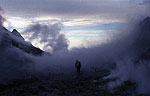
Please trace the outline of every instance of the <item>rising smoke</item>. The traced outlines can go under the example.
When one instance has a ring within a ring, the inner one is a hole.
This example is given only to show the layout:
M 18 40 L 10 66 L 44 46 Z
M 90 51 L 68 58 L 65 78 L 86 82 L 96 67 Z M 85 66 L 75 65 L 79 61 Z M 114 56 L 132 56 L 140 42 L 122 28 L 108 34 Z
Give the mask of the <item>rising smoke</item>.
M 6 19 L 1 15 L 4 14 L 4 12 L 2 8 L 0 6 L 0 26 L 3 26 L 4 21 L 6 21 Z
M 44 42 L 44 46 L 43 50 L 44 48 L 47 52 L 48 51 L 52 50 L 51 51 L 55 52 L 61 50 L 68 50 L 68 42 L 64 35 L 60 33 L 62 26 L 62 24 L 61 23 L 51 24 L 45 24 L 35 23 L 37 24 L 29 25 L 29 26 L 25 31 L 26 34 L 27 32 L 32 34 L 30 38 L 29 37 L 29 41 L 37 40 L 38 37 L 40 39 L 40 43 L 43 44 Z M 50 49 L 51 50 L 48 50 L 49 47 Z
M 3 18 L 0 14 L 0 25 L 2 25 L 3 19 Z M 0 13 L 3 11 L 1 7 L 0 8 Z
M 149 88 L 150 82 L 150 64 L 149 66 L 150 60 L 149 62 L 150 58 L 149 52 L 150 44 L 150 38 L 149 40 L 150 32 L 150 18 L 148 17 L 143 20 L 141 21 L 142 20 L 137 21 L 137 24 L 127 29 L 133 29 L 128 32 L 130 32 L 124 40 L 125 42 L 129 43 L 129 46 L 124 47 L 127 48 L 122 52 L 124 53 L 120 53 L 120 57 L 115 61 L 116 63 L 116 70 L 114 70 L 112 71 L 110 76 L 106 77 L 107 78 L 118 78 L 115 82 L 111 82 L 110 81 L 109 86 L 113 88 L 120 85 L 125 81 L 132 80 L 130 81 L 136 82 L 137 86 L 137 92 L 144 93 L 149 93 L 150 91 L 150 86 Z M 120 42 L 119 44 L 121 44 Z

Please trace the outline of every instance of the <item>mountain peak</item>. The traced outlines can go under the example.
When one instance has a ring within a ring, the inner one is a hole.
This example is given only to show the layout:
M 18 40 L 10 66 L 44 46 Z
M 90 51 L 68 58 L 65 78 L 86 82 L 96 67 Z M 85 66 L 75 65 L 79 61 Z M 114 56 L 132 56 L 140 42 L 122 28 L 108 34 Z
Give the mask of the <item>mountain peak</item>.
M 12 34 L 18 37 L 23 40 L 24 40 L 24 39 L 19 32 L 15 29 L 13 29 Z
M 14 31 L 19 32 L 15 29 L 13 29 L 12 33 Z

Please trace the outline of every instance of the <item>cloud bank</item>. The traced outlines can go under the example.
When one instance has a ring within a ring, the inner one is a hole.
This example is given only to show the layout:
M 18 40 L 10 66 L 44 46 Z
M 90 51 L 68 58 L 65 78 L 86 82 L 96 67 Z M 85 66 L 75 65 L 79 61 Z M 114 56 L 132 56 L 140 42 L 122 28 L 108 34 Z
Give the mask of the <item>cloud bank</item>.
M 147 14 L 148 13 L 144 13 L 145 7 L 143 4 L 143 6 L 136 3 L 129 0 L 83 0 L 79 1 L 75 0 L 50 0 L 52 1 L 46 0 L 12 0 L 4 0 L 6 1 L 1 1 L 1 6 L 4 7 L 4 8 L 8 14 L 12 16 L 29 17 L 40 17 L 47 16 L 63 18 L 67 19 L 70 18 L 87 18 L 92 17 L 90 18 L 94 18 L 117 19 L 125 19 L 128 14 L 128 17 L 130 13 L 130 15 L 136 15 L 140 12 L 139 11 L 143 14 Z M 138 0 L 144 4 L 148 1 L 143 0 Z
M 42 48 L 48 51 L 50 51 L 50 50 L 54 52 L 55 51 L 64 50 L 68 50 L 68 41 L 65 36 L 66 35 L 64 35 L 60 33 L 62 26 L 62 24 L 61 23 L 51 24 L 44 24 L 36 23 L 38 24 L 29 25 L 29 27 L 25 30 L 24 34 L 32 34 L 29 39 L 29 41 L 33 42 L 31 41 L 39 39 L 41 40 L 39 41 L 42 45 L 44 42 L 44 48 Z
M 3 26 L 3 23 L 5 20 L 1 14 L 3 14 L 3 12 L 4 12 L 2 8 L 0 6 L 0 26 Z

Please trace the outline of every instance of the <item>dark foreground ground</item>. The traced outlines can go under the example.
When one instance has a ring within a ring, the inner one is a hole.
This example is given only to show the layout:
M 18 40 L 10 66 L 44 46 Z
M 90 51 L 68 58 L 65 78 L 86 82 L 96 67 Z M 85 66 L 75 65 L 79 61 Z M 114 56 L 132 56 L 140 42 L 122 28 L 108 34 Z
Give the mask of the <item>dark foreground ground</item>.
M 102 71 L 98 72 L 102 74 L 96 74 L 93 76 L 87 75 L 82 73 L 80 76 L 74 75 L 66 75 L 68 76 L 61 74 L 54 75 L 56 76 L 51 75 L 48 77 L 41 77 L 39 80 L 38 78 L 23 80 L 16 80 L 6 85 L 0 85 L 0 96 L 150 96 L 150 95 L 142 94 L 138 94 L 135 92 L 136 86 L 137 85 L 129 81 L 127 81 L 122 85 L 112 90 L 108 88 L 107 83 L 113 80 L 108 79 L 106 80 L 102 78 L 110 73 L 109 72 L 105 70 L 100 70 Z

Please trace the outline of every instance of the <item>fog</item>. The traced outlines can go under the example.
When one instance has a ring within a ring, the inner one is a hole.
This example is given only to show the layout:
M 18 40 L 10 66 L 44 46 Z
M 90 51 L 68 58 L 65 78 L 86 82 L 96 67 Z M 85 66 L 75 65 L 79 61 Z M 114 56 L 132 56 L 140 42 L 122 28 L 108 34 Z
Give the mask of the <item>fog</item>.
M 137 84 L 137 92 L 146 93 L 150 92 L 150 75 L 149 68 L 150 70 L 149 59 L 149 53 L 150 41 L 149 37 L 150 33 L 150 18 L 138 18 L 132 21 L 128 22 L 128 26 L 120 31 L 118 35 L 113 37 L 109 42 L 89 48 L 74 48 L 68 51 L 68 44 L 67 39 L 64 35 L 60 33 L 62 24 L 48 24 L 50 25 L 45 24 L 43 25 L 39 23 L 34 24 L 29 26 L 24 32 L 32 34 L 28 41 L 31 41 L 37 38 L 40 39 L 40 43 L 45 43 L 45 48 L 48 47 L 52 48 L 51 54 L 44 53 L 40 56 L 36 56 L 30 53 L 25 52 L 19 46 L 20 44 L 24 46 L 31 46 L 30 42 L 23 41 L 21 40 L 10 32 L 3 28 L 3 18 L 0 14 L 0 54 L 0 70 L 1 70 L 0 74 L 1 78 L 0 77 L 0 82 L 3 83 L 9 82 L 16 79 L 24 79 L 33 77 L 37 77 L 42 75 L 49 76 L 49 74 L 62 74 L 67 75 L 74 74 L 75 70 L 74 66 L 75 60 L 79 60 L 82 65 L 82 70 L 81 68 L 83 74 L 90 74 L 94 75 L 94 71 L 93 68 L 103 69 L 107 69 L 111 72 L 109 76 L 105 77 L 105 79 L 110 78 L 117 78 L 116 81 L 109 83 L 109 87 L 112 88 L 116 87 L 120 85 L 125 81 L 130 80 Z M 113 69 L 112 66 L 117 66 Z
M 3 10 L 0 6 L 0 26 L 2 26 L 2 24 L 4 21 L 5 20 L 2 15 L 4 11 Z
M 27 34 L 32 34 L 30 38 L 29 39 L 30 42 L 34 41 L 32 40 L 37 40 L 37 38 L 41 40 L 40 41 L 41 44 L 44 43 L 44 48 L 42 48 L 48 51 L 58 51 L 64 49 L 62 50 L 67 50 L 68 46 L 67 39 L 66 40 L 65 35 L 61 34 L 60 31 L 62 27 L 63 27 L 61 23 L 51 24 L 46 24 L 34 23 L 36 24 L 29 25 L 29 27 L 25 30 L 24 34 L 29 33 Z M 47 49 L 50 48 L 49 50 Z

